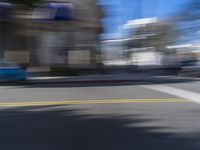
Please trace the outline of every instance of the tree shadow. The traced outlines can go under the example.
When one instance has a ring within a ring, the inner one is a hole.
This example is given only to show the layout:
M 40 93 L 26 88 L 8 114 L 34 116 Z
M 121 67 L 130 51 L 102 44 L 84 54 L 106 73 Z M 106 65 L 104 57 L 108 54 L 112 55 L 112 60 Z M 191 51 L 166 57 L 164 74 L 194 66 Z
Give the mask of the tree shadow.
M 148 119 L 141 119 L 139 115 L 133 115 L 130 120 L 124 116 L 116 116 L 102 115 L 101 117 L 93 115 L 81 115 L 77 113 L 78 109 L 74 109 L 68 110 L 63 108 L 57 109 L 47 109 L 50 107 L 23 107 L 19 108 L 12 108 L 0 111 L 0 149 L 5 150 L 60 150 L 132 150 L 199 150 L 200 146 L 199 142 L 200 138 L 200 133 L 193 137 L 185 137 L 170 133 L 163 133 L 154 131 L 162 127 L 134 127 L 136 126 L 127 127 L 128 124 L 135 124 L 139 122 L 148 122 Z M 37 110 L 37 108 L 43 109 L 47 110 Z

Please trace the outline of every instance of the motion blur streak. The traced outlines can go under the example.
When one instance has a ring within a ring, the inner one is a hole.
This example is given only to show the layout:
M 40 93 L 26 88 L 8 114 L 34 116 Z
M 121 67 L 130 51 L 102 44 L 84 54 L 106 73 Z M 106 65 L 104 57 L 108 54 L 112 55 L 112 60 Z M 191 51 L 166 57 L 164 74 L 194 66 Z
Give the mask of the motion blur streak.
M 0 150 L 137 150 L 200 150 L 200 44 L 200 0 L 0 0 Z

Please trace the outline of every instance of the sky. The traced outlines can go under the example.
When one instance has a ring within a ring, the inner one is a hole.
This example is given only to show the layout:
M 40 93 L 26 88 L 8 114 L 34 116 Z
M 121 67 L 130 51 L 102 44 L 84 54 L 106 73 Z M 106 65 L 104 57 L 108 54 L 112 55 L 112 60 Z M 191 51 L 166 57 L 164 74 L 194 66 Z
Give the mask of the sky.
M 102 37 L 105 39 L 121 38 L 124 37 L 126 32 L 123 26 L 125 24 L 130 20 L 141 18 L 156 17 L 159 19 L 165 19 L 169 17 L 174 15 L 183 8 L 185 7 L 185 5 L 191 0 L 99 0 L 99 3 L 104 6 L 103 7 L 105 12 L 106 17 L 103 19 L 103 23 L 105 28 L 105 32 Z

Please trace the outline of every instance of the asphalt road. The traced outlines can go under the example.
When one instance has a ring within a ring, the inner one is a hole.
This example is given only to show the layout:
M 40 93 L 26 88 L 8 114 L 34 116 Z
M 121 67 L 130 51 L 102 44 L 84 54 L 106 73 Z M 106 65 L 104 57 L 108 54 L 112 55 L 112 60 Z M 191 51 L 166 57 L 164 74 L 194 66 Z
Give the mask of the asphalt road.
M 9 85 L 0 86 L 0 149 L 5 150 L 75 150 L 155 150 L 200 150 L 200 80 L 181 80 L 181 82 L 174 82 L 180 79 L 170 78 L 171 82 L 143 82 L 124 84 L 109 84 L 72 85 L 46 85 L 29 85 L 13 86 Z M 163 77 L 162 81 L 169 81 L 169 77 Z

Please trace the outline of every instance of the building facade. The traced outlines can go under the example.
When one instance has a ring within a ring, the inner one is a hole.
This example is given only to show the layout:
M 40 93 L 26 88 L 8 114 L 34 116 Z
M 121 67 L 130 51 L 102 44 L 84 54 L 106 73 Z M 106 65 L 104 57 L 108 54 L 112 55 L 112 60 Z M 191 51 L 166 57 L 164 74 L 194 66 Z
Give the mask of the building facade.
M 58 6 L 67 5 L 73 13 L 73 18 L 66 20 L 47 20 L 41 20 L 41 15 L 44 15 L 44 17 L 49 17 L 49 10 L 45 9 L 40 12 L 36 13 L 39 7 L 40 11 L 40 4 L 37 9 L 25 10 L 20 9 L 16 11 L 15 16 L 15 20 L 12 27 L 13 33 L 9 41 L 12 46 L 10 49 L 5 52 L 5 59 L 9 61 L 15 62 L 21 64 L 25 64 L 28 66 L 48 66 L 46 67 L 57 66 L 80 67 L 82 68 L 87 67 L 95 67 L 99 60 L 97 59 L 100 54 L 99 45 L 98 47 L 100 41 L 99 36 L 102 32 L 103 26 L 101 20 L 103 17 L 103 12 L 101 6 L 97 5 L 96 0 L 62 0 L 58 1 L 49 1 L 45 2 L 56 6 L 56 11 L 61 14 L 64 9 L 59 9 Z M 43 11 L 44 14 L 40 14 Z

